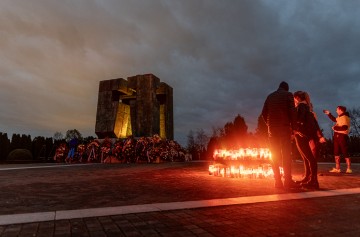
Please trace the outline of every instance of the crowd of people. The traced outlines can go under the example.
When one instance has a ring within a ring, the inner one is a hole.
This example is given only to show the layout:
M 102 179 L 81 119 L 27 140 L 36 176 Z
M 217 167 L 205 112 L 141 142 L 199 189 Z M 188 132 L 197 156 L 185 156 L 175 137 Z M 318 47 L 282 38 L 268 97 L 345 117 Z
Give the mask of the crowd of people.
M 308 93 L 303 91 L 297 91 L 294 93 L 289 92 L 289 85 L 285 82 L 281 82 L 277 90 L 268 95 L 264 103 L 263 109 L 261 114 L 268 128 L 268 136 L 269 146 L 272 153 L 272 166 L 275 182 L 275 188 L 295 189 L 299 188 L 314 189 L 319 189 L 319 183 L 317 177 L 317 150 L 319 143 L 326 142 L 317 121 L 317 117 L 313 110 L 313 106 Z M 344 156 L 347 166 L 346 173 L 352 173 L 351 166 L 351 161 L 348 152 L 350 124 L 350 118 L 345 106 L 338 106 L 336 110 L 338 117 L 335 118 L 328 109 L 323 111 L 335 124 L 332 128 L 334 132 L 334 151 L 336 167 L 328 172 L 340 173 L 340 155 Z M 292 178 L 292 172 L 291 143 L 294 138 L 297 148 L 304 162 L 304 174 L 302 180 L 294 181 Z M 284 183 L 280 174 L 280 166 L 283 166 L 283 173 Z
M 133 137 L 129 137 L 125 139 L 112 139 L 108 138 L 102 139 L 95 139 L 87 144 L 79 143 L 78 139 L 74 138 L 67 142 L 63 142 L 58 145 L 54 157 L 54 162 L 79 163 L 91 162 L 112 163 L 137 163 L 141 162 L 152 163 L 156 163 L 162 161 L 187 161 L 191 160 L 191 156 L 187 154 L 180 144 L 173 140 L 168 140 L 162 139 L 157 135 L 150 137 L 141 137 L 137 139 Z

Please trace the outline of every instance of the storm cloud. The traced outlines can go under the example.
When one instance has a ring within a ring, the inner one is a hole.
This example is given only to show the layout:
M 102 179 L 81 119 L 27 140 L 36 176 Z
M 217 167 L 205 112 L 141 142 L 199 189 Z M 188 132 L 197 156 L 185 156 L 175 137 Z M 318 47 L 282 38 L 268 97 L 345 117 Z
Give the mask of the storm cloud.
M 175 139 L 185 145 L 188 132 L 203 129 L 210 134 L 213 127 L 223 127 L 225 123 L 233 120 L 238 113 L 244 117 L 250 131 L 254 131 L 266 96 L 278 87 L 282 80 L 289 82 L 291 91 L 304 90 L 309 92 L 322 128 L 330 133 L 330 121 L 321 113 L 321 109 L 329 109 L 334 112 L 337 105 L 344 105 L 349 108 L 358 108 L 360 99 L 360 46 L 360 2 L 356 0 L 271 1 L 249 0 L 186 0 L 182 1 L 154 0 L 1 0 L 0 5 L 0 132 L 27 134 L 34 136 L 51 136 L 58 131 L 64 133 L 70 129 L 77 129 L 85 136 L 94 136 L 98 87 L 100 80 L 123 78 L 140 74 L 152 73 L 174 88 L 174 107 Z

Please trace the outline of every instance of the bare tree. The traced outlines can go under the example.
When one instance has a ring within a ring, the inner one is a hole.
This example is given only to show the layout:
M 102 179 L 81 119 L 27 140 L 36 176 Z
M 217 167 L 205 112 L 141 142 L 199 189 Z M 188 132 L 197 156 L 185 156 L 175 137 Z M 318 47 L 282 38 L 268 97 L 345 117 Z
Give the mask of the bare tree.
M 69 130 L 66 132 L 65 139 L 68 143 L 71 139 L 76 138 L 79 140 L 83 140 L 83 138 L 80 132 L 76 129 L 71 129 L 73 130 Z
M 351 125 L 351 129 L 350 133 L 354 136 L 360 137 L 360 108 L 354 108 L 349 111 L 349 112 L 351 120 L 350 121 Z
M 53 137 L 54 141 L 58 141 L 63 139 L 64 137 L 62 133 L 57 131 L 57 132 L 54 133 Z
M 194 136 L 194 132 L 191 130 L 190 130 L 187 136 L 187 145 L 186 147 L 188 151 L 189 152 L 191 153 L 192 152 L 196 149 L 196 145 Z
M 196 143 L 198 147 L 201 152 L 205 150 L 206 147 L 209 140 L 209 138 L 207 134 L 205 133 L 203 129 L 200 129 L 196 131 L 196 135 L 195 142 Z

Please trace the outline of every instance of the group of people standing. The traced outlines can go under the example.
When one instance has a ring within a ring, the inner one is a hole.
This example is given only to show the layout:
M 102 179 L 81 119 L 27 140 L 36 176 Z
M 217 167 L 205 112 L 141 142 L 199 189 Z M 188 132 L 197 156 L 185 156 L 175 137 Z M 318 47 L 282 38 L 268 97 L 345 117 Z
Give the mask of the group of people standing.
M 303 91 L 296 91 L 294 94 L 289 91 L 289 85 L 285 82 L 281 82 L 278 89 L 269 95 L 266 99 L 261 114 L 268 128 L 269 147 L 272 153 L 272 165 L 275 181 L 275 188 L 293 189 L 294 188 L 319 189 L 319 183 L 317 177 L 317 163 L 316 156 L 318 144 L 326 142 L 318 123 L 308 93 Z M 336 167 L 329 171 L 331 172 L 340 173 L 340 154 L 344 155 L 347 165 L 346 173 L 352 173 L 350 158 L 348 154 L 348 135 L 350 128 L 350 118 L 345 106 L 338 106 L 336 111 L 338 115 L 337 119 L 327 110 L 322 111 L 336 124 L 332 127 L 334 132 L 334 151 Z M 291 156 L 292 150 L 292 139 L 295 139 L 297 148 L 304 162 L 304 174 L 303 179 L 296 181 L 292 180 L 292 170 L 291 172 L 292 160 Z M 282 178 L 280 174 L 280 166 L 283 166 L 284 176 L 284 182 L 282 182 Z

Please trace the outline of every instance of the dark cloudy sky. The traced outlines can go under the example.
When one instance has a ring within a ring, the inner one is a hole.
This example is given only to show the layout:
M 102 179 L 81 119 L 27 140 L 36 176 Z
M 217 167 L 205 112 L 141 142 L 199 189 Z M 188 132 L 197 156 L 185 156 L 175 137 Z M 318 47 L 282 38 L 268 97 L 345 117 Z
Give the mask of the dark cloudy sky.
M 85 136 L 96 136 L 94 132 L 99 81 L 117 78 L 125 78 L 139 74 L 152 73 L 174 88 L 175 139 L 184 144 L 189 130 L 203 129 L 210 135 L 213 127 L 223 127 L 226 122 L 232 121 L 238 113 L 244 117 L 250 131 L 254 131 L 266 96 L 284 80 L 290 83 L 290 91 L 307 90 L 310 94 L 323 129 L 330 134 L 330 123 L 320 111 L 325 108 L 335 113 L 336 106 L 340 104 L 352 108 L 358 108 L 360 99 L 360 1 L 355 0 L 212 0 L 6 0 L 0 0 L 0 132 L 27 134 L 34 136 L 51 136 L 58 131 L 65 134 L 67 130 L 76 128 Z

